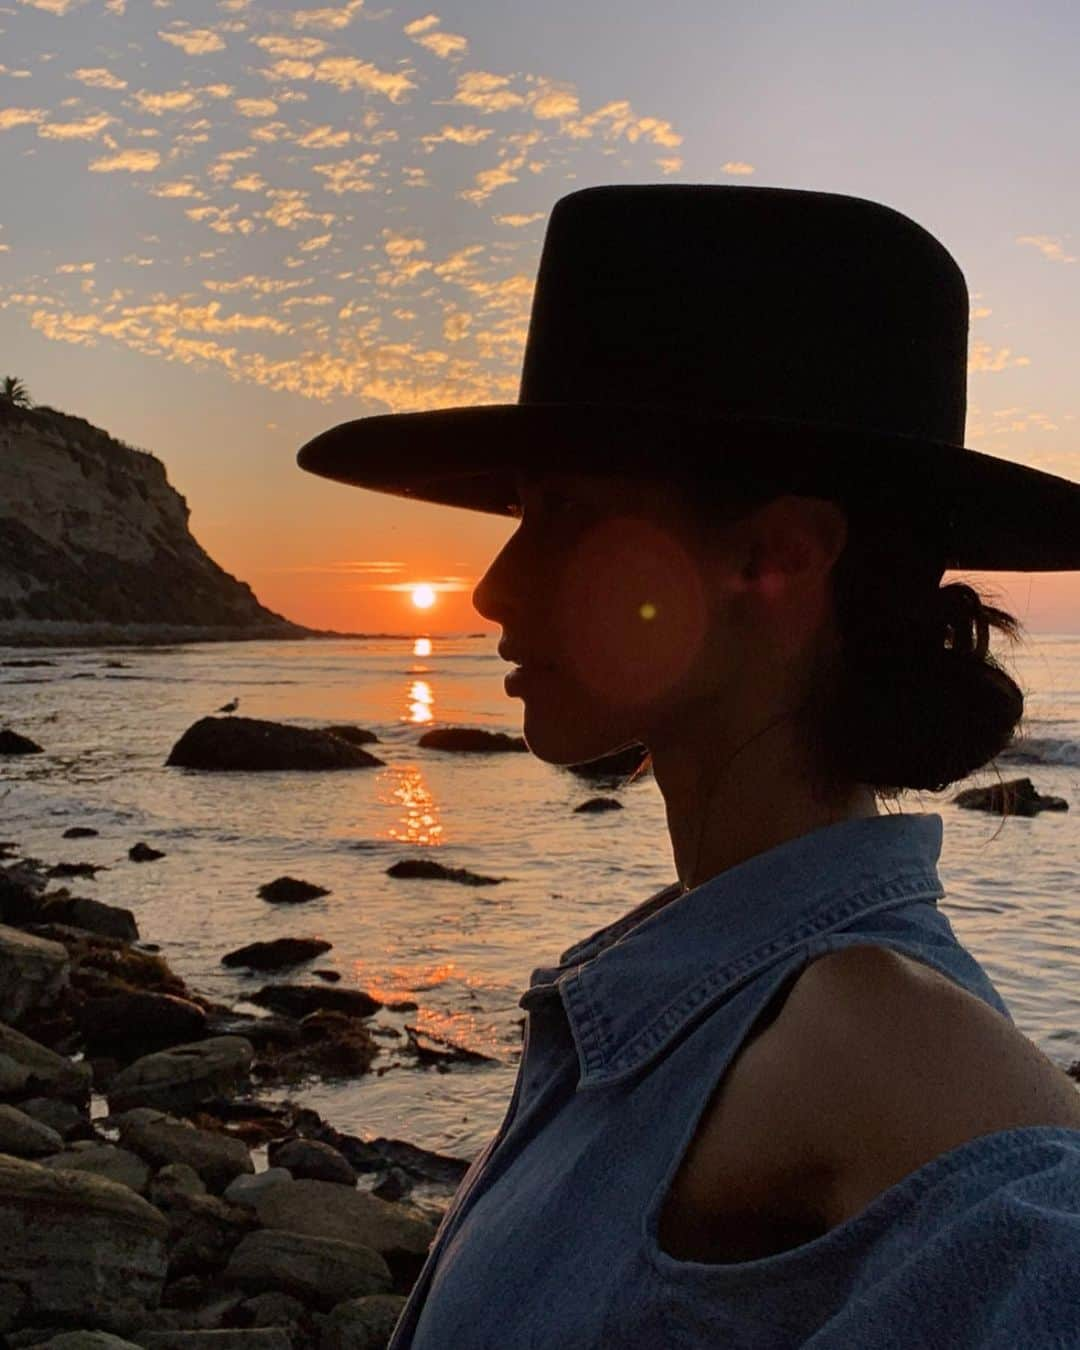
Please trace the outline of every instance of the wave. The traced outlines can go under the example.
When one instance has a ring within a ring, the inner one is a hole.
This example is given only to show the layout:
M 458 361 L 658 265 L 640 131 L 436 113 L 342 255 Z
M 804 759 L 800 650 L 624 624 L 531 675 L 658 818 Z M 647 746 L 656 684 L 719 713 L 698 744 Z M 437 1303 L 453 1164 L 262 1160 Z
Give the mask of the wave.
M 1070 765 L 1080 766 L 1080 740 L 1067 738 L 1051 737 L 1025 737 L 1003 751 L 1000 757 L 1014 763 Z

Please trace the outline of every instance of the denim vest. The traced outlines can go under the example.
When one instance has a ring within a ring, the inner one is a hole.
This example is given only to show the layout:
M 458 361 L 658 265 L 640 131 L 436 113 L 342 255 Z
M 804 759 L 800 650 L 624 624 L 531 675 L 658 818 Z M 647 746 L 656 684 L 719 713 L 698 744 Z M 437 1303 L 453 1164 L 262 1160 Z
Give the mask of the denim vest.
M 726 1264 L 676 1259 L 657 1245 L 659 1212 L 709 1099 L 752 1027 L 777 992 L 822 954 L 855 944 L 888 947 L 933 967 L 1012 1020 L 995 988 L 939 909 L 940 815 L 884 815 L 844 821 L 782 843 L 680 895 L 676 883 L 563 954 L 557 966 L 536 969 L 520 1002 L 527 1012 L 524 1048 L 507 1118 L 461 1182 L 390 1343 L 390 1350 L 695 1350 L 768 1350 L 807 1345 L 823 1350 L 1080 1346 L 1080 1131 L 1044 1125 L 979 1136 L 934 1159 L 873 1199 L 862 1212 L 809 1242 L 763 1258 Z

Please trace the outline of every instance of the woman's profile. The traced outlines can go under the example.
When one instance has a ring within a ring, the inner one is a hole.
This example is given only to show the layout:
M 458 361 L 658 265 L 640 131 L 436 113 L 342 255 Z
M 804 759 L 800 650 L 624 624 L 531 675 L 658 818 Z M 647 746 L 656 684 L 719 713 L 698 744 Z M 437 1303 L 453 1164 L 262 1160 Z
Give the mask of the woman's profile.
M 514 1347 L 996 1347 L 1080 1345 L 1080 1100 L 1070 1080 L 1016 1029 L 1000 994 L 939 909 L 942 817 L 895 808 L 905 789 L 940 790 L 995 760 L 1022 721 L 1023 693 L 989 649 L 992 629 L 1016 639 L 1020 625 L 965 584 L 940 585 L 945 569 L 1080 570 L 1080 485 L 965 448 L 968 291 L 958 266 L 935 238 L 898 211 L 854 197 L 779 189 L 666 185 L 582 189 L 557 202 L 546 230 L 517 403 L 365 418 L 327 430 L 299 452 L 302 468 L 359 487 L 519 518 L 517 529 L 474 590 L 475 608 L 499 626 L 531 753 L 552 764 L 577 764 L 641 744 L 664 800 L 677 881 L 534 971 L 524 996 L 525 1044 L 506 1120 L 462 1181 L 391 1341 L 392 1350 L 510 1350 Z

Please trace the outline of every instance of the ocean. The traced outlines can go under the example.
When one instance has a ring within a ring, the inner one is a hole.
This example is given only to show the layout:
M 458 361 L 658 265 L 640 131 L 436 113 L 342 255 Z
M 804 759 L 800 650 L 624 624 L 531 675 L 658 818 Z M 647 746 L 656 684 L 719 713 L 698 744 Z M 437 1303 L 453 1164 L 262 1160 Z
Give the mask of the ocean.
M 586 780 L 525 753 L 470 755 L 419 748 L 419 734 L 436 725 L 468 725 L 520 734 L 522 703 L 505 695 L 494 636 L 453 638 L 211 643 L 166 647 L 0 648 L 1 723 L 40 742 L 45 754 L 0 759 L 0 838 L 17 842 L 19 857 L 106 864 L 95 880 L 67 882 L 72 891 L 134 910 L 143 941 L 153 943 L 196 992 L 243 1007 L 244 994 L 273 978 L 222 967 L 221 955 L 247 942 L 291 935 L 323 936 L 334 948 L 315 963 L 383 1000 L 415 999 L 419 1011 L 377 1017 L 400 1028 L 405 1022 L 493 1057 L 494 1063 L 454 1065 L 448 1073 L 412 1067 L 385 1038 L 374 1071 L 352 1082 L 315 1082 L 266 1094 L 301 1099 L 340 1130 L 366 1137 L 386 1135 L 471 1160 L 499 1125 L 511 1093 L 521 1041 L 519 998 L 533 969 L 676 879 L 661 797 L 651 774 L 616 792 L 625 810 L 574 815 L 574 807 L 599 791 Z M 1002 777 L 1030 776 L 1041 793 L 1067 798 L 1073 810 L 1007 819 L 957 808 L 950 800 L 961 787 L 997 781 L 991 768 L 941 794 L 910 793 L 900 800 L 903 811 L 941 813 L 946 835 L 940 869 L 947 892 L 942 908 L 1003 995 L 1019 1028 L 1063 1068 L 1080 1056 L 1080 635 L 1034 635 L 1005 658 L 1028 697 L 1023 738 L 998 762 Z M 203 773 L 164 766 L 171 747 L 189 725 L 237 696 L 242 715 L 312 726 L 349 722 L 375 731 L 386 767 L 330 773 Z M 497 886 L 467 886 L 444 880 L 391 878 L 386 870 L 395 860 L 422 856 L 504 880 Z M 259 885 L 285 874 L 326 886 L 331 894 L 299 906 L 270 905 L 256 895 Z M 139 839 L 167 854 L 157 862 L 133 864 L 126 852 Z M 63 840 L 62 832 L 76 823 L 101 831 L 97 839 Z M 306 979 L 310 966 L 278 978 Z

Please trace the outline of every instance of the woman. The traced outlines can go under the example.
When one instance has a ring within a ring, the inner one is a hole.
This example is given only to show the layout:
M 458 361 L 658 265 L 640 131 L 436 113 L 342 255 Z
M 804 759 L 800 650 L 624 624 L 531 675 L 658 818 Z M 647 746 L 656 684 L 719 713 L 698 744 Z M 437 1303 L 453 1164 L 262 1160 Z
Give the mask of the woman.
M 1015 637 L 1016 622 L 963 585 L 939 586 L 945 567 L 1041 570 L 1080 568 L 1080 486 L 963 448 L 968 295 L 960 270 L 939 243 L 905 216 L 861 199 L 780 189 L 663 186 L 585 189 L 559 201 L 548 223 L 517 404 L 362 419 L 328 431 L 300 452 L 304 468 L 359 486 L 520 517 L 520 525 L 474 592 L 479 613 L 501 624 L 530 751 L 552 764 L 574 764 L 641 742 L 665 801 L 678 881 L 531 975 L 523 1056 L 506 1121 L 461 1185 L 391 1342 L 392 1350 L 491 1350 L 512 1347 L 995 1347 L 1080 1345 L 1080 1102 L 1069 1079 L 1016 1030 L 998 992 L 938 909 L 941 816 L 878 813 L 905 788 L 941 788 L 994 759 L 1020 722 L 1023 695 L 987 649 L 991 626 Z

